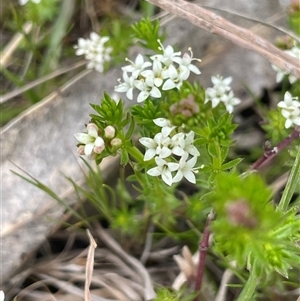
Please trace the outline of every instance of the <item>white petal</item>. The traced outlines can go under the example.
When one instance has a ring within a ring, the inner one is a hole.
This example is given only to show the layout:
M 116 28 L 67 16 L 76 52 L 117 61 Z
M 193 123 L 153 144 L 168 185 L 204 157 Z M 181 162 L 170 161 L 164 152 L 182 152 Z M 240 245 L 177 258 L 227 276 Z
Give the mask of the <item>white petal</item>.
M 178 170 L 178 171 L 173 179 L 173 183 L 175 183 L 181 181 L 183 177 L 183 174 L 181 170 Z
M 152 176 L 157 176 L 161 175 L 161 171 L 159 167 L 154 167 L 147 171 L 147 175 L 148 174 Z
M 81 143 L 86 144 L 92 142 L 93 140 L 88 134 L 84 133 L 77 133 L 74 135 L 77 140 Z
M 144 157 L 144 161 L 147 161 L 152 159 L 156 154 L 156 150 L 154 149 L 148 149 L 145 153 Z
M 285 123 L 285 128 L 290 128 L 291 127 L 293 123 L 291 119 L 287 119 Z
M 143 137 L 139 139 L 139 142 L 143 145 L 148 148 L 152 148 L 156 147 L 156 144 L 154 140 L 150 138 L 146 137 Z
M 84 149 L 85 155 L 90 156 L 92 154 L 94 146 L 94 143 L 90 143 L 86 144 Z
M 193 172 L 189 170 L 190 171 L 184 171 L 183 176 L 190 182 L 194 184 L 196 183 L 196 180 L 195 176 Z
M 165 170 L 162 174 L 162 179 L 167 185 L 171 186 L 173 182 L 172 174 L 171 174 L 170 170 L 166 169 L 168 170 Z
M 162 88 L 162 90 L 170 90 L 176 87 L 176 86 L 173 80 L 169 79 L 164 83 L 164 84 Z

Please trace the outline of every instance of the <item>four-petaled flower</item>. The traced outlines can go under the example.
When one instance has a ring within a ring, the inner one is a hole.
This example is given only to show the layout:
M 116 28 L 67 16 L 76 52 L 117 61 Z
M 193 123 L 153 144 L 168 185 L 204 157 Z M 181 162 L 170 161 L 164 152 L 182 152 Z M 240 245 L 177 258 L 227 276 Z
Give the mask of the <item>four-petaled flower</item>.
M 102 73 L 104 69 L 104 63 L 111 60 L 110 55 L 112 48 L 104 46 L 104 45 L 110 38 L 105 36 L 103 38 L 96 33 L 91 31 L 89 39 L 78 38 L 78 44 L 74 46 L 76 55 L 84 55 L 86 60 L 88 60 L 87 69 L 94 69 L 99 72 Z
M 218 77 L 212 76 L 211 79 L 214 86 L 206 89 L 206 93 L 205 103 L 209 102 L 209 100 L 212 104 L 212 108 L 214 108 L 220 104 L 218 103 L 224 103 L 226 109 L 230 114 L 233 113 L 234 107 L 240 103 L 240 99 L 234 97 L 234 93 L 231 89 L 230 84 L 232 80 L 231 76 L 224 79 L 222 78 L 224 77 L 216 76 Z
M 105 143 L 103 139 L 99 136 L 99 130 L 96 124 L 90 122 L 87 126 L 87 133 L 79 133 L 75 134 L 75 138 L 77 139 L 79 143 L 79 150 L 80 154 L 83 154 L 87 156 L 92 159 L 95 154 L 100 154 L 105 148 Z
M 163 159 L 159 157 L 155 157 L 155 161 L 157 166 L 152 168 L 147 171 L 147 175 L 148 174 L 152 176 L 161 176 L 163 181 L 168 185 L 171 186 L 173 182 L 172 172 L 177 170 L 180 164 L 172 162 L 168 162 Z
M 279 102 L 277 106 L 282 109 L 281 112 L 285 119 L 286 119 L 285 124 L 285 128 L 290 128 L 293 124 L 299 126 L 300 126 L 300 103 L 296 97 L 292 97 L 292 95 L 288 92 L 286 92 L 284 96 L 284 100 Z

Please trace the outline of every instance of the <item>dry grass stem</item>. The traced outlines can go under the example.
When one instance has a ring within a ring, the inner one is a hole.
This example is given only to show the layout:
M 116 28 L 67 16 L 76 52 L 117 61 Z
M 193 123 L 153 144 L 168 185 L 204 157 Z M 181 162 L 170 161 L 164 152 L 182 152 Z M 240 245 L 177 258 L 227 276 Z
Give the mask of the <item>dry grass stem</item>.
M 139 275 L 143 282 L 144 286 L 144 296 L 145 300 L 151 300 L 155 298 L 156 294 L 153 288 L 150 277 L 147 271 L 141 262 L 139 261 L 135 258 L 127 254 L 115 240 L 107 234 L 100 224 L 95 224 L 95 228 L 99 236 L 99 237 L 103 242 L 109 248 L 115 253 L 123 260 L 131 266 Z
M 81 67 L 86 64 L 86 60 L 82 60 L 78 62 L 77 62 L 70 66 L 59 69 L 49 74 L 31 82 L 27 84 L 20 88 L 6 94 L 0 97 L 0 104 L 2 104 L 11 99 L 35 87 L 56 77 L 71 71 L 80 67 Z M 90 69 L 85 71 L 86 72 L 85 74 L 89 73 L 92 71 Z
M 87 228 L 87 234 L 89 238 L 90 242 L 90 244 L 88 252 L 86 267 L 86 272 L 85 291 L 85 301 L 92 301 L 90 291 L 90 286 L 92 279 L 94 264 L 94 257 L 95 249 L 97 246 L 97 245 L 91 234 L 89 230 Z
M 16 33 L 10 41 L 4 48 L 2 52 L 0 54 L 0 68 L 4 68 L 8 65 L 10 57 L 17 48 L 23 39 L 24 38 L 24 34 L 22 33 Z M 26 35 L 27 34 L 31 31 L 32 27 L 32 23 L 30 22 L 26 22 L 23 27 L 23 31 Z
M 271 43 L 250 31 L 234 24 L 216 14 L 197 5 L 181 0 L 146 0 L 149 2 L 171 13 L 187 20 L 193 24 L 211 33 L 214 33 L 227 39 L 239 46 L 255 52 L 261 55 L 267 59 L 273 64 L 290 74 L 292 74 L 298 78 L 300 78 L 300 65 L 298 60 L 290 56 L 277 48 Z

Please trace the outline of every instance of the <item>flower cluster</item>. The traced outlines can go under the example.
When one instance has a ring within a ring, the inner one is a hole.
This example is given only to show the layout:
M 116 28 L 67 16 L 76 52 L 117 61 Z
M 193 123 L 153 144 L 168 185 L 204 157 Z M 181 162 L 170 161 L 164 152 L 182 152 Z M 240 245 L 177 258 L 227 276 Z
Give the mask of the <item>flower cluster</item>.
M 234 107 L 240 103 L 240 99 L 234 97 L 234 94 L 230 86 L 232 80 L 231 76 L 224 79 L 222 77 L 218 76 L 217 77 L 213 76 L 212 75 L 211 79 L 214 86 L 206 89 L 206 94 L 205 103 L 211 101 L 212 105 L 213 109 L 214 108 L 220 104 L 218 103 L 222 103 L 225 105 L 226 109 L 229 113 L 233 113 Z
M 144 161 L 154 159 L 157 166 L 147 171 L 148 174 L 152 176 L 161 176 L 163 181 L 169 186 L 180 181 L 185 177 L 190 183 L 196 183 L 195 172 L 194 167 L 197 161 L 197 157 L 201 154 L 193 144 L 194 140 L 194 132 L 192 131 L 186 134 L 181 132 L 175 133 L 176 126 L 172 126 L 169 120 L 162 118 L 157 118 L 152 121 L 158 126 L 161 127 L 161 131 L 155 135 L 153 139 L 145 137 L 140 138 L 139 142 L 147 148 L 144 157 Z M 180 159 L 174 159 L 174 155 Z M 173 177 L 173 172 L 177 173 Z
M 286 72 L 281 70 L 281 69 L 274 65 L 272 65 L 272 67 L 277 73 L 276 77 L 276 81 L 277 83 L 282 81 L 285 76 L 288 75 L 288 78 L 291 85 L 297 81 L 297 78 L 294 76 Z M 287 54 L 298 59 L 299 62 L 300 58 L 300 48 L 296 46 L 295 46 L 288 50 L 283 51 Z
M 123 83 L 119 78 L 119 85 L 115 87 L 115 92 L 126 92 L 126 96 L 131 100 L 133 99 L 133 90 L 138 89 L 139 93 L 137 98 L 137 102 L 142 102 L 150 96 L 154 98 L 161 98 L 161 90 L 170 90 L 174 88 L 180 89 L 182 82 L 188 78 L 191 72 L 198 74 L 202 73 L 194 64 L 193 66 L 192 61 L 200 61 L 199 59 L 193 58 L 193 54 L 191 48 L 189 48 L 190 54 L 186 53 L 180 58 L 181 52 L 175 52 L 172 46 L 168 45 L 165 49 L 159 40 L 158 41 L 160 45 L 159 50 L 163 52 L 160 54 L 156 54 L 150 57 L 151 62 L 145 61 L 142 55 L 139 53 L 134 62 L 127 59 L 130 65 L 123 67 Z M 149 66 L 151 69 L 147 69 Z
M 40 3 L 41 0 L 19 0 L 19 4 L 21 5 L 25 5 L 28 1 L 30 1 L 34 3 Z
M 104 45 L 109 39 L 109 37 L 102 37 L 94 32 L 90 32 L 90 39 L 86 39 L 80 38 L 78 40 L 78 44 L 74 46 L 76 50 L 75 54 L 81 56 L 79 55 L 84 55 L 86 60 L 88 60 L 87 69 L 94 69 L 97 71 L 102 73 L 104 69 L 104 63 L 111 60 L 110 55 L 112 51 L 112 47 L 105 47 Z
M 120 139 L 115 137 L 116 131 L 114 127 L 109 125 L 104 130 L 103 137 L 100 136 L 101 132 L 97 125 L 93 123 L 89 123 L 87 126 L 87 133 L 79 133 L 75 134 L 75 138 L 79 141 L 77 152 L 81 155 L 86 155 L 91 160 L 95 159 L 97 154 L 101 154 L 104 150 L 106 146 L 105 140 L 109 140 L 110 146 L 115 147 L 119 147 L 122 143 Z
M 284 96 L 284 100 L 279 102 L 277 106 L 281 108 L 281 112 L 285 119 L 286 119 L 285 124 L 285 128 L 289 128 L 294 125 L 300 126 L 300 102 L 299 102 L 297 97 L 292 97 L 292 95 L 288 92 L 286 92 Z

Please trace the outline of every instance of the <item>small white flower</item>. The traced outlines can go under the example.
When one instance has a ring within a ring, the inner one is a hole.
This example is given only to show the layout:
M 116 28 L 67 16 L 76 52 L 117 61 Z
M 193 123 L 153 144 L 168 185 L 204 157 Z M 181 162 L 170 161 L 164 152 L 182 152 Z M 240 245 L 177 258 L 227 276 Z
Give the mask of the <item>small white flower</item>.
M 224 94 L 226 92 L 230 91 L 231 89 L 230 85 L 232 81 L 232 77 L 228 77 L 224 79 L 222 77 L 218 76 L 212 76 L 211 78 L 212 82 L 214 85 L 214 89 L 220 94 Z
M 190 182 L 194 184 L 196 183 L 196 178 L 194 172 L 195 172 L 194 167 L 197 161 L 197 156 L 192 157 L 190 160 L 186 160 L 188 159 L 188 155 L 186 152 L 181 158 L 179 161 L 179 167 L 177 173 L 173 179 L 173 183 L 175 183 L 181 181 L 183 178 L 184 177 Z
M 86 60 L 88 60 L 87 69 L 94 69 L 99 72 L 102 73 L 104 69 L 103 65 L 106 61 L 110 61 L 110 54 L 113 48 L 109 47 L 105 47 L 104 44 L 110 39 L 107 37 L 102 37 L 94 32 L 90 32 L 90 39 L 86 39 L 80 38 L 78 40 L 78 44 L 74 46 L 76 55 L 84 55 Z
M 230 114 L 233 113 L 234 109 L 234 106 L 238 105 L 241 102 L 240 99 L 234 97 L 234 95 L 232 91 L 231 90 L 228 94 L 224 94 L 221 98 L 221 100 L 225 105 L 226 109 Z
M 219 105 L 219 103 L 223 102 L 225 106 L 227 111 L 231 114 L 234 110 L 234 106 L 238 105 L 241 101 L 239 99 L 234 97 L 234 94 L 231 89 L 230 84 L 232 80 L 231 76 L 224 79 L 222 78 L 224 77 L 216 76 L 218 77 L 212 76 L 211 79 L 214 85 L 214 86 L 206 89 L 206 94 L 205 103 L 211 101 L 212 105 L 212 109 Z
M 161 42 L 162 41 L 158 40 L 159 46 L 160 44 L 159 50 L 163 51 L 163 54 L 156 54 L 156 55 L 149 57 L 153 60 L 157 59 L 161 62 L 167 67 L 173 63 L 175 58 L 181 55 L 181 52 L 174 52 L 174 50 L 172 46 L 168 45 L 165 49 Z
M 3 291 L 1 289 L 0 291 L 0 301 L 5 301 L 5 295 Z
M 290 128 L 293 124 L 299 126 L 300 126 L 300 103 L 297 99 L 296 97 L 292 97 L 292 95 L 288 92 L 286 92 L 284 96 L 284 100 L 279 102 L 277 106 L 283 110 L 281 112 L 282 114 L 286 120 L 285 124 L 285 128 Z
M 168 78 L 164 84 L 163 83 L 162 90 L 170 90 L 174 88 L 180 89 L 180 88 L 182 84 L 182 80 L 178 71 L 173 65 L 170 65 L 168 69 L 168 73 L 169 79 Z
M 277 83 L 282 81 L 285 76 L 288 75 L 288 79 L 291 85 L 297 81 L 297 77 L 294 76 L 282 70 L 276 66 L 274 65 L 272 65 L 273 70 L 277 72 L 276 79 L 276 81 Z M 284 52 L 289 55 L 298 59 L 299 62 L 300 58 L 300 48 L 296 46 L 294 46 L 294 47 L 288 50 L 285 50 Z
M 126 95 L 128 99 L 132 100 L 133 98 L 133 88 L 135 87 L 134 84 L 135 79 L 131 76 L 129 77 L 126 71 L 124 71 L 123 74 L 123 78 L 124 82 L 122 83 L 121 84 L 120 79 L 118 80 L 120 83 L 119 85 L 115 87 L 115 91 L 121 93 L 126 92 Z
M 137 99 L 137 102 L 142 102 L 144 101 L 150 96 L 154 98 L 159 98 L 161 97 L 161 93 L 159 89 L 155 86 L 154 87 L 154 82 L 152 79 L 148 79 L 147 82 L 147 83 L 145 81 L 141 80 L 134 80 L 134 84 L 137 89 L 141 91 L 140 92 Z M 148 85 L 148 84 L 152 84 L 152 86 Z
M 75 138 L 79 141 L 78 142 L 85 146 L 84 147 L 84 154 L 89 157 L 92 158 L 94 153 L 95 154 L 99 154 L 103 151 L 105 147 L 105 143 L 103 139 L 99 136 L 98 135 L 98 130 L 99 130 L 96 124 L 92 123 L 91 123 L 87 125 L 87 133 L 79 133 L 75 134 Z
M 184 150 L 187 153 L 193 156 L 200 156 L 200 154 L 196 147 L 193 145 L 194 139 L 194 134 L 196 134 L 192 131 L 191 131 L 187 134 L 186 134 Z
M 191 72 L 192 72 L 198 75 L 201 74 L 200 70 L 196 66 L 192 64 L 192 61 L 196 61 L 201 62 L 201 60 L 196 58 L 193 58 L 193 53 L 191 48 L 187 49 L 189 50 L 190 54 L 186 53 L 185 52 L 182 58 L 174 58 L 174 61 L 178 63 L 179 64 L 180 76 L 183 80 L 185 80 L 189 77 L 190 73 Z
M 152 65 L 151 62 L 144 62 L 144 57 L 140 54 L 137 56 L 134 63 L 127 58 L 126 57 L 126 61 L 130 62 L 132 64 L 124 67 L 122 67 L 122 70 L 127 72 L 131 72 L 133 77 L 136 79 L 143 70 Z
M 25 5 L 28 1 L 30 1 L 34 3 L 40 3 L 41 0 L 19 0 L 19 4 L 21 5 Z
M 161 158 L 157 157 L 155 157 L 155 161 L 157 165 L 157 166 L 147 171 L 147 175 L 148 174 L 152 176 L 161 176 L 163 181 L 168 185 L 170 186 L 174 183 L 173 182 L 172 172 L 178 170 L 180 164 L 172 162 L 168 162 Z

